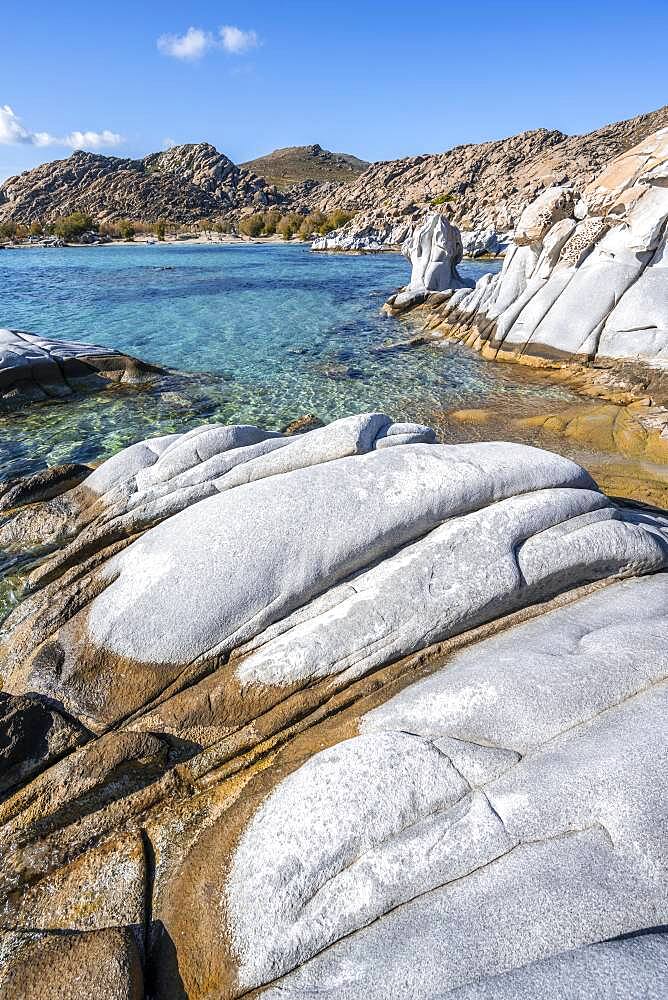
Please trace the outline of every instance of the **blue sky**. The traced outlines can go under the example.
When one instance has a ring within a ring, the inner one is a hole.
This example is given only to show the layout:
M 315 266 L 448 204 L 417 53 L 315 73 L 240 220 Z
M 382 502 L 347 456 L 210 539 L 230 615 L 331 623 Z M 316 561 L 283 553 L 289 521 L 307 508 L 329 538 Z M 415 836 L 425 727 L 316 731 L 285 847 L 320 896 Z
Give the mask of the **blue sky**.
M 552 4 L 484 1 L 473 4 L 433 4 L 369 0 L 326 2 L 152 2 L 117 0 L 111 4 L 38 2 L 4 4 L 2 17 L 3 53 L 0 63 L 0 178 L 69 153 L 74 145 L 137 157 L 171 143 L 209 140 L 238 163 L 282 145 L 314 143 L 370 159 L 385 159 L 499 137 L 542 126 L 576 134 L 668 103 L 668 4 L 585 0 Z

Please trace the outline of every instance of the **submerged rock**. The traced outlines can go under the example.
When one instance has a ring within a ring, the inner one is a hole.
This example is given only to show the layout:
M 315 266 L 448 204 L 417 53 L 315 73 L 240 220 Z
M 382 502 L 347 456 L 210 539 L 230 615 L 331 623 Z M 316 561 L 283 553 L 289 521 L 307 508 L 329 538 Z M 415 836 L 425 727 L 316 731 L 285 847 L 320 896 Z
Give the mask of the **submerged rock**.
M 35 400 L 41 401 L 66 397 L 84 388 L 103 388 L 112 383 L 132 384 L 146 382 L 163 373 L 161 369 L 107 348 L 82 343 L 44 338 L 35 334 L 0 328 L 0 406 L 5 409 Z
M 288 435 L 301 434 L 318 428 L 324 426 L 323 422 L 316 414 L 306 414 L 293 420 L 282 428 L 282 433 Z
M 636 968 L 658 969 L 666 952 L 661 934 L 613 940 L 666 923 L 661 818 L 667 775 L 661 766 L 668 632 L 668 516 L 610 501 L 578 464 L 540 449 L 499 442 L 440 446 L 429 428 L 370 412 L 293 436 L 219 423 L 137 443 L 112 457 L 66 494 L 30 505 L 30 538 L 60 546 L 28 574 L 25 595 L 0 633 L 3 697 L 67 719 L 87 740 L 24 774 L 0 808 L 0 958 L 0 982 L 24 983 L 34 963 L 54 962 L 50 982 L 59 985 L 77 953 L 98 955 L 112 996 L 142 996 L 141 964 L 153 999 L 308 995 L 337 998 L 533 996 L 545 985 L 576 997 L 581 984 L 612 983 L 622 997 Z M 20 543 L 24 522 L 21 507 L 8 514 L 1 529 Z

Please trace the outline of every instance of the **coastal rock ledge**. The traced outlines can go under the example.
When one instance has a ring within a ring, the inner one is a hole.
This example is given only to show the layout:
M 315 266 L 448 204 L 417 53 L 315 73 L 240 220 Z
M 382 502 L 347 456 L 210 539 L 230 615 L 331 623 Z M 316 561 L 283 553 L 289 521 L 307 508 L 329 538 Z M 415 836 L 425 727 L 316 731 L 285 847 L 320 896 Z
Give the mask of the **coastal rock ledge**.
M 454 283 L 425 283 L 421 300 L 400 294 L 388 300 L 387 311 L 395 314 L 426 301 L 427 327 L 463 341 L 489 359 L 538 365 L 561 363 L 606 363 L 630 360 L 668 369 L 668 128 L 663 128 L 615 159 L 578 195 L 568 186 L 553 186 L 542 193 L 520 216 L 500 274 L 485 274 L 471 291 Z M 413 264 L 412 289 L 423 268 L 414 244 L 404 247 Z M 433 249 L 446 238 L 443 231 L 455 229 L 444 221 Z M 431 253 L 428 247 L 422 247 L 422 255 Z M 450 243 L 457 238 L 448 232 Z
M 0 409 L 7 409 L 25 403 L 65 397 L 84 389 L 94 389 L 121 382 L 127 384 L 144 382 L 162 373 L 162 369 L 114 350 L 89 344 L 57 339 L 48 339 L 28 332 L 0 328 Z
M 14 506 L 0 521 L 0 545 L 18 551 L 52 549 L 26 575 L 22 597 L 0 632 L 0 758 L 14 768 L 0 798 L 0 993 L 16 997 L 196 1000 L 260 995 L 283 1000 L 555 998 L 658 998 L 668 957 L 665 835 L 668 606 L 668 515 L 613 501 L 572 461 L 539 449 L 505 442 L 439 445 L 430 429 L 371 412 L 290 437 L 247 425 L 212 425 L 136 443 L 99 466 L 81 484 L 51 500 Z

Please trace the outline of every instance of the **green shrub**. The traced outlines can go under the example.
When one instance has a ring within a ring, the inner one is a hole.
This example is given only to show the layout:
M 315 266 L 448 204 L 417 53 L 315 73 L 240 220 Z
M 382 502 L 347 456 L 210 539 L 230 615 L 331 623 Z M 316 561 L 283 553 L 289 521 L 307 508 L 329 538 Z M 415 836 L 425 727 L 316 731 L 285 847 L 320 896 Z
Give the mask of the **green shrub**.
M 339 209 L 332 211 L 328 217 L 328 223 L 331 223 L 332 229 L 337 229 L 349 222 L 353 217 L 353 213 L 352 213 Z
M 272 210 L 264 215 L 264 231 L 265 235 L 270 236 L 275 234 L 281 218 L 280 212 L 276 210 Z
M 287 215 L 283 216 L 277 226 L 277 231 L 286 241 L 292 238 L 299 230 L 303 221 L 303 216 L 296 213 L 290 213 Z
M 67 242 L 76 242 L 81 235 L 95 226 L 91 216 L 81 212 L 74 212 L 69 215 L 55 220 L 52 227 L 53 233 L 61 239 Z
M 265 224 L 263 216 L 259 214 L 255 214 L 240 220 L 238 228 L 240 233 L 252 238 L 257 238 L 263 233 Z
M 164 220 L 157 221 L 155 228 L 155 234 L 159 242 L 160 241 L 164 241 L 166 233 L 166 224 Z
M 299 237 L 304 241 L 308 241 L 312 237 L 313 233 L 313 229 L 309 222 L 307 217 L 301 224 L 299 228 L 298 233 Z
M 122 220 L 117 225 L 119 237 L 124 240 L 132 242 L 137 231 L 135 224 L 128 220 Z
M 1 223 L 0 224 L 0 237 L 4 239 L 11 240 L 15 238 L 18 228 L 17 223 L 10 221 L 6 221 Z
M 433 199 L 430 203 L 431 207 L 437 207 L 446 204 L 454 202 L 454 196 L 449 193 L 445 193 Z

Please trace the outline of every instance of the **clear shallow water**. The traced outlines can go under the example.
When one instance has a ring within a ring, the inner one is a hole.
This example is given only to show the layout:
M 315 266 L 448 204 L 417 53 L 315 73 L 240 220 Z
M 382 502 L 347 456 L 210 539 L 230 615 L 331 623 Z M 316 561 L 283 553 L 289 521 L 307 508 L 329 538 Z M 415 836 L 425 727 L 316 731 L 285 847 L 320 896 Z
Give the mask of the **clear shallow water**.
M 400 255 L 358 256 L 312 254 L 306 245 L 162 245 L 0 252 L 0 325 L 108 346 L 176 370 L 148 391 L 118 388 L 61 403 L 34 404 L 14 414 L 0 416 L 0 479 L 64 461 L 95 461 L 142 437 L 188 428 L 207 420 L 255 422 L 277 428 L 308 412 L 326 421 L 363 410 L 382 409 L 401 419 L 428 419 L 433 409 L 490 405 L 492 400 L 542 396 L 563 400 L 563 391 L 530 382 L 504 366 L 488 364 L 462 346 L 445 344 L 403 351 L 377 352 L 380 346 L 406 337 L 406 327 L 379 312 L 386 297 L 409 278 L 409 265 Z M 475 278 L 500 264 L 463 263 L 461 272 Z

